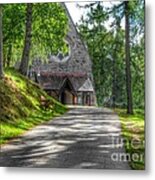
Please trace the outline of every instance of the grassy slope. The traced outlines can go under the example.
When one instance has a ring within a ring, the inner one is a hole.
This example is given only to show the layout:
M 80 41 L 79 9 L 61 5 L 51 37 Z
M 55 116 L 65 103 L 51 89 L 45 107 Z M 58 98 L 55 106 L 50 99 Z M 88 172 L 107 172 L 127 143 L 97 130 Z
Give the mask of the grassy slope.
M 145 156 L 145 147 L 144 143 L 145 137 L 145 131 L 144 124 L 145 126 L 144 115 L 144 111 L 142 110 L 135 110 L 135 111 L 134 115 L 128 115 L 126 114 L 126 110 L 118 109 L 116 111 L 118 114 L 120 118 L 122 126 L 122 134 L 125 140 L 125 142 L 126 152 L 130 154 L 132 156 L 130 164 L 132 168 L 132 169 L 141 170 L 145 169 L 144 154 Z M 134 160 L 134 155 L 135 153 L 137 154 Z M 134 144 L 137 142 L 137 145 Z M 139 159 L 138 157 L 139 155 Z
M 49 120 L 53 117 L 61 114 L 65 112 L 66 108 L 55 100 L 46 94 L 38 85 L 21 75 L 13 69 L 9 69 L 5 71 L 5 76 L 4 80 L 0 80 L 0 119 L 1 123 L 0 140 L 0 144 L 4 144 L 5 143 L 9 140 L 19 135 L 29 129 L 39 124 Z M 43 96 L 50 101 L 50 106 L 48 110 L 44 110 L 40 103 L 40 97 Z

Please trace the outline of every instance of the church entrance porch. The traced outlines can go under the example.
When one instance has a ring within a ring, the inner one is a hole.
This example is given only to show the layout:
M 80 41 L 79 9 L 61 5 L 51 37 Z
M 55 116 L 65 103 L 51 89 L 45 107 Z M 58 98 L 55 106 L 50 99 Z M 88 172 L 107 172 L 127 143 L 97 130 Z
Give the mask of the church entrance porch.
M 70 91 L 66 90 L 62 92 L 60 97 L 59 99 L 62 104 L 73 105 L 82 105 L 91 106 L 92 104 L 92 97 L 91 93 L 87 92 L 81 92 L 77 93 L 77 95 L 72 94 Z
M 77 105 L 85 105 L 90 106 L 94 103 L 92 101 L 93 99 L 93 94 L 90 92 L 79 92 L 77 98 Z
M 76 97 L 76 93 L 74 89 L 72 84 L 68 78 L 67 77 L 64 81 L 62 86 L 59 92 L 59 100 L 62 104 L 66 104 L 70 105 L 74 104 L 74 98 Z
M 62 92 L 60 98 L 60 102 L 63 104 L 73 104 L 73 100 L 74 96 L 72 93 L 67 90 L 66 90 Z
M 79 72 L 75 73 L 49 73 L 43 72 L 45 73 L 40 73 L 40 83 L 44 89 L 48 94 L 62 103 L 62 104 L 71 105 L 91 106 L 95 104 L 95 95 L 92 83 L 90 79 L 88 78 L 86 74 L 78 73 Z
M 66 88 L 69 86 L 65 86 L 67 87 L 63 89 L 64 90 L 60 92 L 52 91 L 46 91 L 48 94 L 49 95 L 60 101 L 62 104 L 71 105 L 77 105 L 92 106 L 94 104 L 94 100 L 93 96 L 94 97 L 92 92 L 76 92 L 70 89 L 71 88 Z

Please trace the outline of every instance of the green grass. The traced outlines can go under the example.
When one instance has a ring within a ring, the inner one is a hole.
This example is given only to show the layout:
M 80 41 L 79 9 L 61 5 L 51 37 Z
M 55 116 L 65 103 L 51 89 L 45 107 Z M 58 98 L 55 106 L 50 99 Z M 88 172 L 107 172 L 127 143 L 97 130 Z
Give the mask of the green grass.
M 34 112 L 29 117 L 25 118 L 18 119 L 16 123 L 6 123 L 2 122 L 1 125 L 1 131 L 0 144 L 2 144 L 6 143 L 10 140 L 22 134 L 28 130 L 32 128 L 37 125 L 41 124 L 52 119 L 52 118 L 61 114 L 57 113 L 54 113 L 54 115 L 51 111 L 47 111 L 41 110 L 40 111 Z
M 134 114 L 132 115 L 128 115 L 126 114 L 126 110 L 120 109 L 116 109 L 116 111 L 120 117 L 122 129 L 122 137 L 123 135 L 126 151 L 129 155 L 130 154 L 131 159 L 129 162 L 132 169 L 139 170 L 144 170 L 145 168 L 145 161 L 144 163 L 145 157 L 144 157 L 145 155 L 145 130 L 144 125 L 145 127 L 144 114 L 144 110 L 134 110 Z
M 66 107 L 61 104 L 51 97 L 46 94 L 38 85 L 21 75 L 16 71 L 13 69 L 6 69 L 5 72 L 5 78 L 2 80 L 0 80 L 0 120 L 1 124 L 0 139 L 0 144 L 3 144 L 16 137 L 23 133 L 29 129 L 37 125 L 52 119 L 54 117 L 62 114 L 67 111 Z M 41 105 L 41 101 L 40 100 L 41 96 L 42 96 L 50 102 L 50 104 L 49 108 L 45 110 Z

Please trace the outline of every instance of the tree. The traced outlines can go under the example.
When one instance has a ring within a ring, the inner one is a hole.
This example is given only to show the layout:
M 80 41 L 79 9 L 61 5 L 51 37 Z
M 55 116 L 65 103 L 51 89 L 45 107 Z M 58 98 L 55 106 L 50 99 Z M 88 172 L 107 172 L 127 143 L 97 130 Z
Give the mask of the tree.
M 29 59 L 29 66 L 32 62 L 32 61 L 39 58 L 43 61 L 46 60 L 49 54 L 57 54 L 59 50 L 64 52 L 68 51 L 67 45 L 64 40 L 67 30 L 67 18 L 64 10 L 60 3 L 34 3 L 33 6 L 32 20 L 31 41 L 31 45 Z M 4 4 L 3 7 L 3 32 L 4 38 L 3 36 L 4 58 L 4 64 L 7 66 L 13 66 L 16 64 L 18 69 L 18 63 L 21 59 L 23 53 L 23 49 L 25 41 L 23 37 L 25 36 L 26 32 L 25 24 L 26 18 L 26 12 L 27 4 Z
M 78 26 L 81 36 L 86 43 L 88 47 L 89 53 L 93 62 L 93 71 L 98 104 L 101 105 L 123 108 L 126 108 L 128 112 L 127 92 L 129 89 L 131 90 L 130 103 L 133 107 L 129 109 L 138 108 L 144 108 L 144 1 L 142 0 L 128 2 L 128 39 L 129 40 L 125 41 L 127 35 L 124 21 L 125 17 L 125 3 L 123 2 L 112 3 L 108 8 L 104 7 L 104 2 L 100 3 L 92 3 L 85 6 L 84 8 L 88 8 L 87 15 L 82 17 L 80 23 L 79 21 Z M 128 84 L 130 88 L 127 88 L 127 74 L 130 81 Z M 126 54 L 128 55 L 127 63 L 129 62 L 130 66 L 126 65 Z M 108 100 L 111 100 L 110 104 L 105 102 Z M 128 73 L 126 67 L 130 68 Z M 128 42 L 128 47 L 126 47 L 127 43 L 124 42 Z M 131 74 L 132 76 L 132 82 L 131 79 Z M 109 25 L 107 28 L 107 23 Z M 130 51 L 126 53 L 126 51 Z
M 114 31 L 113 28 L 110 30 L 106 28 L 106 23 L 109 19 L 108 15 L 108 11 L 104 8 L 104 3 L 102 2 L 96 2 L 98 3 L 94 3 L 86 7 L 90 9 L 89 10 L 87 17 L 83 17 L 81 21 L 78 26 L 82 37 L 85 42 L 86 40 L 86 42 L 88 46 L 89 53 L 93 62 L 93 71 L 95 83 L 95 87 L 97 96 L 98 104 L 100 105 L 111 106 L 115 107 L 115 103 L 116 101 L 118 105 L 118 100 L 122 95 L 124 93 L 120 93 L 119 96 L 117 95 L 120 90 L 123 86 L 122 84 L 118 85 L 118 84 L 123 81 L 118 80 L 118 73 L 116 72 L 119 72 L 121 78 L 123 77 L 122 73 L 122 69 L 123 68 L 119 69 L 119 65 L 122 55 L 122 46 L 123 44 L 122 39 L 123 33 L 121 29 L 117 27 L 117 31 Z
M 133 114 L 133 109 L 132 96 L 131 79 L 130 58 L 130 34 L 129 36 L 130 28 L 129 19 L 130 11 L 128 1 L 123 2 L 125 3 L 125 54 L 126 70 L 126 82 L 127 98 L 127 113 L 129 114 Z
M 3 39 L 2 26 L 2 6 L 0 3 L 0 79 L 4 78 L 3 77 Z
M 34 4 L 33 18 L 32 37 L 32 46 L 34 47 L 39 45 L 41 50 L 42 48 L 48 53 L 57 54 L 59 50 L 64 51 L 66 51 L 66 45 L 64 41 L 64 36 L 65 38 L 68 29 L 67 22 L 67 18 L 64 10 L 61 4 L 55 3 L 42 3 L 38 4 Z
M 3 43 L 4 61 L 4 66 L 7 67 L 11 66 L 15 63 L 15 59 L 21 59 L 21 54 L 23 49 L 24 43 L 24 37 L 23 39 L 25 32 L 25 23 L 26 17 L 25 13 L 26 9 L 26 5 L 24 4 L 4 4 L 3 7 Z M 18 52 L 18 56 L 17 54 Z
M 25 39 L 24 48 L 22 56 L 22 58 L 19 70 L 22 73 L 20 74 L 27 75 L 28 68 L 29 62 L 30 51 L 31 45 L 32 28 L 32 16 L 33 4 L 29 3 L 27 4 L 26 19 L 26 28 Z

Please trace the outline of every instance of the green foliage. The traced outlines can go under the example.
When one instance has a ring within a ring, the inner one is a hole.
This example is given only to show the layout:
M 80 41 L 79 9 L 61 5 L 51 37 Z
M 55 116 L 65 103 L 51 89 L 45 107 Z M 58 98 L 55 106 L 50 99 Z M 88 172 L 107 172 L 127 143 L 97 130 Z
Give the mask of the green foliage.
M 131 158 L 130 164 L 132 168 L 133 169 L 140 170 L 144 170 L 145 168 L 145 131 L 144 126 L 145 128 L 144 114 L 144 110 L 139 109 L 133 110 L 135 111 L 134 115 L 127 115 L 125 110 L 121 109 L 116 109 L 116 111 L 118 114 L 120 118 L 122 127 L 122 134 L 125 141 L 125 144 L 126 152 L 130 154 L 131 156 L 135 154 L 139 156 L 139 159 L 135 161 Z M 137 146 L 133 146 L 133 145 L 136 141 L 137 142 Z
M 38 85 L 21 75 L 13 69 L 5 69 L 5 78 L 0 81 L 0 109 L 1 131 L 1 143 L 5 142 L 11 138 L 16 136 L 35 125 L 45 121 L 56 115 L 64 113 L 67 109 L 51 97 L 46 94 Z M 31 60 L 39 57 L 41 59 L 46 59 L 49 54 L 55 54 L 60 50 L 65 53 L 68 50 L 64 40 L 67 30 L 67 18 L 64 10 L 60 3 L 37 3 L 33 4 L 32 31 L 32 35 Z M 3 7 L 3 32 L 4 36 L 3 40 L 4 46 L 3 45 L 4 57 L 4 65 L 10 66 L 14 66 L 16 62 L 21 60 L 21 58 L 24 46 L 25 36 L 26 7 L 26 4 L 4 4 Z M 48 101 L 49 105 L 48 110 L 46 112 L 41 103 L 41 95 Z
M 38 124 L 48 120 L 52 118 L 54 116 L 64 113 L 66 110 L 66 108 L 58 102 L 51 97 L 46 94 L 38 85 L 21 75 L 19 73 L 12 69 L 8 69 L 4 71 L 6 75 L 4 79 L 5 80 L 0 80 L 0 112 L 1 130 L 0 135 L 1 139 L 1 143 L 3 143 L 11 138 L 16 136 L 20 134 L 26 130 Z M 41 96 L 42 96 L 50 102 L 50 105 L 47 112 L 41 105 Z
M 33 22 L 32 43 L 33 41 L 32 47 L 36 48 L 36 51 L 32 51 L 32 56 L 33 58 L 39 54 L 39 56 L 47 55 L 53 53 L 51 54 L 55 54 L 58 53 L 58 49 L 59 50 L 63 51 L 64 47 L 66 47 L 66 45 L 64 41 L 64 38 L 66 34 L 68 26 L 67 25 L 67 18 L 65 14 L 64 10 L 60 4 L 56 3 L 41 3 L 39 4 L 34 4 L 33 18 Z M 39 53 L 38 51 L 39 48 Z
M 119 2 L 112 4 L 108 7 L 104 7 L 104 2 L 97 2 L 85 6 L 84 8 L 86 8 L 88 13 L 82 17 L 78 25 L 79 30 L 82 38 L 86 43 L 88 47 L 89 53 L 93 62 L 93 73 L 94 77 L 97 100 L 99 105 L 121 107 L 125 108 L 127 105 L 126 91 L 125 62 L 125 41 L 124 18 L 124 2 Z M 130 10 L 130 28 L 131 50 L 130 48 L 131 60 L 130 58 L 131 64 L 132 84 L 133 104 L 134 108 L 144 108 L 144 43 L 144 1 L 133 1 L 129 2 Z
M 66 51 L 67 46 L 64 40 L 68 27 L 67 24 L 68 19 L 67 18 L 64 10 L 60 3 L 33 3 L 32 37 L 31 60 L 38 58 L 45 60 L 49 54 L 56 54 L 59 50 Z M 26 4 L 7 4 L 3 6 L 3 18 L 4 50 L 4 64 L 8 66 L 11 65 L 11 66 L 15 64 L 15 62 L 20 61 L 22 54 L 24 45 L 25 35 L 25 31 L 26 9 Z
M 3 5 L 3 33 L 4 39 L 3 37 L 4 51 L 4 64 L 10 66 L 8 65 L 12 65 L 13 62 L 20 59 L 21 57 L 23 47 L 25 30 L 25 18 L 26 20 L 25 14 L 26 8 L 25 4 L 7 4 Z M 6 63 L 8 62 L 6 61 L 12 61 L 10 62 Z

